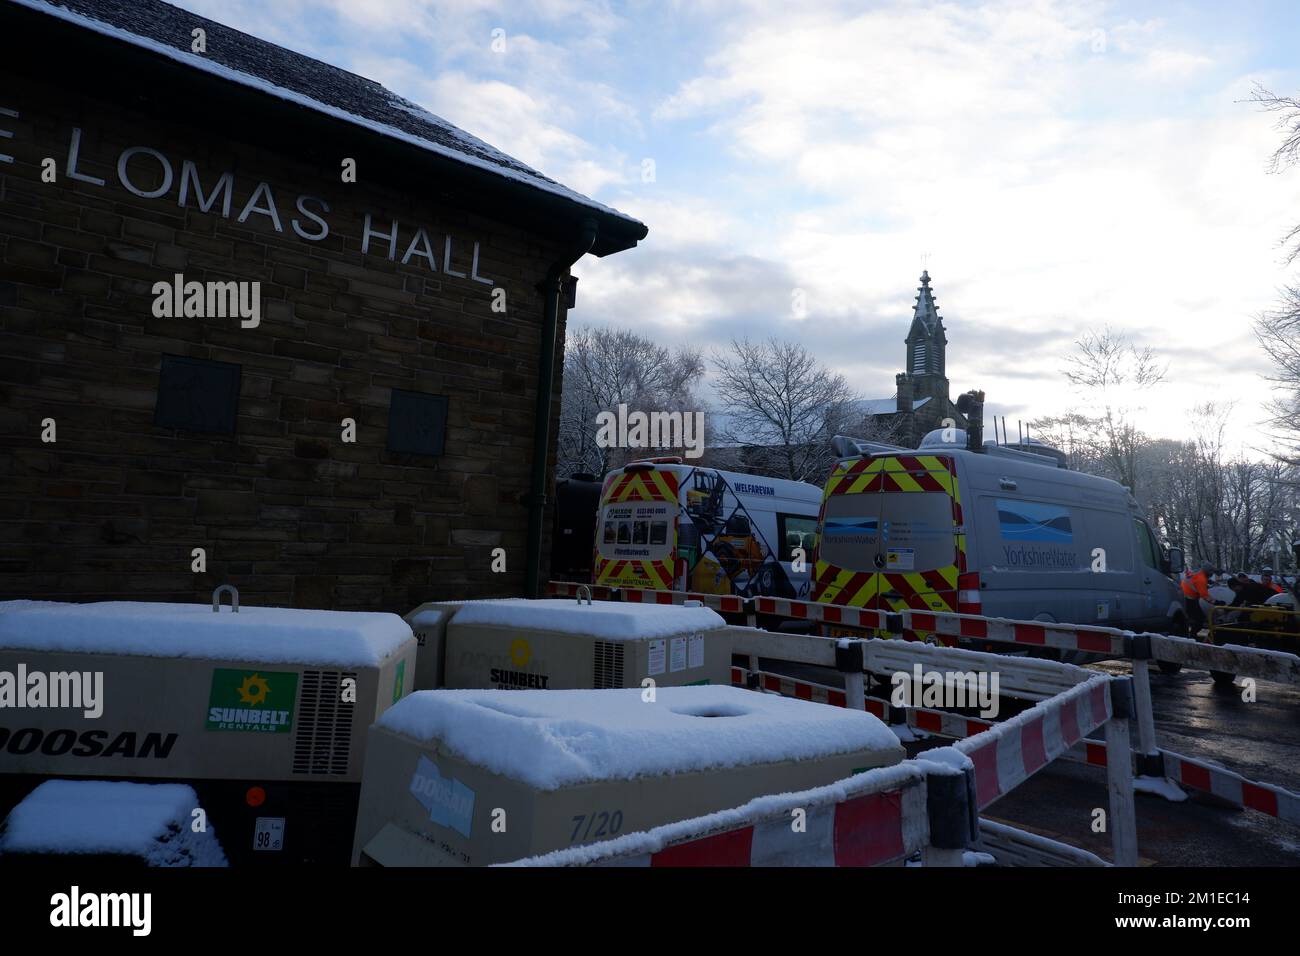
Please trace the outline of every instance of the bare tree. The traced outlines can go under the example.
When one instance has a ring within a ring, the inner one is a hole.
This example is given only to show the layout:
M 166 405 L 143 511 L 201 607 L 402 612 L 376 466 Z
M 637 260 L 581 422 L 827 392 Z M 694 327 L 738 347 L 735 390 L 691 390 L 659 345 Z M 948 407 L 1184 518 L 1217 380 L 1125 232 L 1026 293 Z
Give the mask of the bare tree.
M 565 476 L 577 472 L 588 472 L 600 476 L 630 457 L 641 457 L 646 451 L 600 447 L 597 442 L 597 416 L 603 412 L 615 412 L 621 403 L 633 410 L 694 412 L 703 410 L 694 393 L 706 369 L 698 349 L 684 348 L 673 351 L 629 330 L 580 328 L 571 331 L 566 338 L 558 448 L 557 475 Z
M 1278 173 L 1300 163 L 1300 98 L 1276 95 L 1257 83 L 1249 99 L 1265 111 L 1277 114 L 1276 126 L 1282 133 L 1282 141 L 1271 155 L 1268 166 L 1270 173 Z M 1287 248 L 1287 265 L 1291 264 L 1300 254 L 1300 224 L 1296 224 L 1281 240 L 1281 245 Z
M 729 351 L 714 353 L 712 360 L 716 373 L 716 389 L 727 420 L 722 436 L 725 441 L 749 446 L 751 463 L 767 475 L 796 480 L 820 480 L 835 458 L 829 441 L 837 432 L 855 427 L 861 420 L 853 414 L 854 395 L 844 377 L 827 369 L 802 345 L 772 339 L 757 343 L 743 339 L 732 341 Z
M 1136 498 L 1162 540 L 1185 549 L 1190 563 L 1206 562 L 1234 570 L 1256 570 L 1270 565 L 1279 570 L 1291 568 L 1289 544 L 1300 527 L 1300 469 L 1279 461 L 1263 461 L 1226 455 L 1226 436 L 1231 405 L 1204 404 L 1193 409 L 1189 421 L 1192 436 L 1183 440 L 1153 439 L 1142 444 L 1135 454 L 1135 471 L 1140 477 Z M 1108 464 L 1085 447 L 1071 455 L 1071 468 L 1114 477 Z M 1050 442 L 1065 450 L 1061 432 L 1056 432 Z
M 1300 464 L 1300 287 L 1289 286 L 1284 289 L 1282 302 L 1278 308 L 1263 315 L 1255 323 L 1256 336 L 1272 363 L 1273 371 L 1267 376 L 1275 387 L 1275 396 L 1269 406 L 1272 425 L 1280 432 L 1280 436 L 1291 448 L 1291 452 L 1282 452 L 1276 456 L 1289 464 Z
M 1041 418 L 1033 423 L 1039 434 L 1060 443 L 1070 457 L 1073 465 L 1109 476 L 1136 492 L 1139 484 L 1138 464 L 1142 449 L 1151 440 L 1136 425 L 1132 415 L 1141 408 L 1134 404 L 1141 394 L 1163 382 L 1167 367 L 1159 362 L 1151 348 L 1138 348 L 1126 335 L 1107 326 L 1100 331 L 1089 331 L 1075 342 L 1075 351 L 1065 359 L 1062 373 L 1078 396 L 1080 409 L 1067 415 Z
M 1291 465 L 1300 462 L 1300 288 L 1293 285 L 1284 288 L 1280 307 L 1260 317 L 1255 324 L 1255 333 L 1273 365 L 1273 372 L 1269 377 L 1275 386 L 1276 396 L 1270 406 L 1271 422 L 1292 447 L 1292 451 L 1278 456 Z M 1270 157 L 1269 172 L 1279 173 L 1300 163 L 1300 98 L 1275 94 L 1256 84 L 1250 99 L 1264 110 L 1276 114 L 1276 127 L 1282 134 L 1281 142 Z M 1300 254 L 1300 222 L 1279 241 L 1286 250 L 1286 265 L 1292 265 Z

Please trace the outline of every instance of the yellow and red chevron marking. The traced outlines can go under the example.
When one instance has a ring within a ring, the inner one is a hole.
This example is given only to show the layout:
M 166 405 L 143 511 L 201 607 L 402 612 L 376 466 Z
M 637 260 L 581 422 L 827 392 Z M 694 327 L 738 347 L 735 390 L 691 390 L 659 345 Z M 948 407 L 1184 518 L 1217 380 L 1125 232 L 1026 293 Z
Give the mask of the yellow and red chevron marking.
M 819 547 L 814 552 L 812 598 L 817 602 L 896 611 L 909 609 L 947 611 L 956 611 L 958 575 L 966 570 L 966 540 L 960 494 L 954 459 L 948 456 L 922 455 L 887 455 L 849 460 L 838 464 L 826 484 L 819 521 L 824 520 L 826 501 L 833 495 L 896 492 L 943 493 L 951 499 L 954 527 L 955 559 L 953 564 L 934 570 L 910 572 L 866 572 L 842 568 L 821 560 Z M 899 598 L 884 597 L 890 591 L 899 593 Z M 924 638 L 919 632 L 910 636 Z
M 823 497 L 839 494 L 852 494 L 883 491 L 940 491 L 954 496 L 955 483 L 952 458 L 930 455 L 893 455 L 877 457 L 867 457 L 839 463 L 828 480 Z
M 656 469 L 647 469 L 624 473 L 614 477 L 612 481 L 608 479 L 602 493 L 602 505 L 632 501 L 677 501 L 678 483 L 676 474 L 672 472 L 662 472 Z
M 814 590 L 817 602 L 887 610 L 917 609 L 922 610 L 955 611 L 958 571 L 955 565 L 920 572 L 860 572 L 840 568 L 823 561 L 817 561 L 814 570 Z M 885 592 L 898 592 L 899 598 L 884 597 Z
M 595 577 L 598 584 L 609 587 L 622 587 L 643 588 L 657 590 L 673 590 L 672 561 L 615 560 L 598 557 Z
M 654 502 L 661 501 L 674 503 L 678 502 L 678 479 L 674 472 L 650 468 L 607 476 L 602 491 L 601 506 L 629 502 Z M 642 588 L 657 590 L 671 590 L 675 587 L 672 557 L 661 561 L 606 559 L 596 552 L 594 581 L 603 586 Z

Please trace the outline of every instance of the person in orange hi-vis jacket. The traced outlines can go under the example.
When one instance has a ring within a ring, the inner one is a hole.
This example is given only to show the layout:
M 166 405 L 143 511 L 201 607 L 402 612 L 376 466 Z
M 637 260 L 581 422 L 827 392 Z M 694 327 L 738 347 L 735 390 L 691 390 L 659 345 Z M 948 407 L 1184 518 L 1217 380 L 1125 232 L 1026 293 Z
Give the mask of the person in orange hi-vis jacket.
M 1190 626 L 1190 636 L 1196 636 L 1205 623 L 1208 610 L 1212 603 L 1209 593 L 1209 577 L 1213 572 L 1213 566 L 1205 562 L 1197 572 L 1186 574 L 1181 582 Z

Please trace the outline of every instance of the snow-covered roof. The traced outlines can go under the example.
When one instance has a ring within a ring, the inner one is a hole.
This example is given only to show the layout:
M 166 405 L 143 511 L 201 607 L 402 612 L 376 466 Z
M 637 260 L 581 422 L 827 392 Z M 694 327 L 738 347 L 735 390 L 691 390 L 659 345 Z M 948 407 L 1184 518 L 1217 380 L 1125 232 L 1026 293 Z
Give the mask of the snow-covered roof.
M 225 866 L 227 862 L 212 826 L 195 833 L 192 812 L 201 806 L 194 789 L 182 784 L 148 784 L 86 780 L 49 780 L 34 789 L 9 814 L 5 830 L 0 836 L 0 854 L 112 854 L 139 857 L 152 866 Z
M 902 759 L 903 752 L 893 731 L 869 713 L 723 686 L 659 687 L 654 703 L 644 701 L 640 688 L 612 690 L 444 690 L 416 692 L 401 700 L 381 716 L 376 725 L 421 742 L 438 742 L 460 758 L 490 771 L 547 791 L 582 783 L 817 758 L 865 750 Z
M 468 603 L 455 614 L 455 625 L 471 624 L 526 629 L 535 629 L 575 633 L 612 641 L 657 638 L 722 627 L 726 623 L 722 617 L 709 608 L 599 601 L 580 604 L 573 598 L 526 601 L 506 600 Z
M 578 193 L 389 90 L 378 83 L 157 0 L 13 0 L 17 4 L 163 56 L 194 69 L 251 88 L 462 163 L 567 199 L 580 205 L 640 227 L 640 221 Z M 192 30 L 197 27 L 206 31 L 206 53 L 191 52 Z
M 377 665 L 413 637 L 410 627 L 395 613 L 351 612 L 241 606 L 237 614 L 224 607 L 215 614 L 210 605 L 130 602 L 69 603 L 19 600 L 0 603 L 0 647 L 41 651 L 223 659 L 245 662 L 314 664 L 353 668 Z
M 913 410 L 915 410 L 923 407 L 932 400 L 932 396 L 927 396 L 913 402 Z

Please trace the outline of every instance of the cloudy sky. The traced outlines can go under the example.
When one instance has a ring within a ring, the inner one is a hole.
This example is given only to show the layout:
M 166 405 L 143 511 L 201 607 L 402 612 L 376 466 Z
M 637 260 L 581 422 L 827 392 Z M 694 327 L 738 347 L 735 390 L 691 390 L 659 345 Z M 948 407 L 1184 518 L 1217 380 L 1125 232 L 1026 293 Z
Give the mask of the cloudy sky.
M 179 0 L 186 8 L 373 78 L 542 171 L 647 223 L 650 237 L 634 251 L 581 263 L 578 323 L 629 326 L 671 342 L 713 347 L 741 335 L 799 339 L 868 398 L 892 395 L 923 255 L 948 329 L 953 394 L 978 386 L 1009 421 L 1059 412 L 1073 401 L 1060 375 L 1062 358 L 1082 332 L 1109 324 L 1154 349 L 1170 365 L 1167 382 L 1143 399 L 1142 423 L 1155 435 L 1184 436 L 1188 408 L 1207 399 L 1236 403 L 1235 432 L 1244 447 L 1264 448 L 1265 365 L 1250 325 L 1290 276 L 1278 241 L 1300 218 L 1300 171 L 1270 175 L 1267 160 L 1280 139 L 1271 116 L 1246 102 L 1255 84 L 1290 94 L 1300 89 L 1295 55 L 1300 26 L 1291 3 L 1021 2 L 636 2 L 613 4 L 558 0 Z

